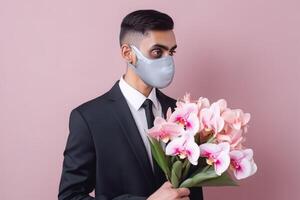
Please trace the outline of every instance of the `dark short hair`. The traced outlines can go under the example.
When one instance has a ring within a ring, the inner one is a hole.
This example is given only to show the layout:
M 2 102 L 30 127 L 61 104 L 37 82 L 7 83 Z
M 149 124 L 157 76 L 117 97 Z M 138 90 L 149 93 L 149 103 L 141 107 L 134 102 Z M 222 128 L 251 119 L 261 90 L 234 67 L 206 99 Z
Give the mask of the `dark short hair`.
M 174 24 L 172 18 L 168 15 L 164 13 L 154 10 L 139 10 L 132 12 L 125 16 L 123 20 L 122 20 L 120 33 L 119 38 L 119 42 L 121 46 L 122 44 L 124 39 L 127 34 L 136 32 L 144 34 L 146 31 L 153 30 L 173 30 Z

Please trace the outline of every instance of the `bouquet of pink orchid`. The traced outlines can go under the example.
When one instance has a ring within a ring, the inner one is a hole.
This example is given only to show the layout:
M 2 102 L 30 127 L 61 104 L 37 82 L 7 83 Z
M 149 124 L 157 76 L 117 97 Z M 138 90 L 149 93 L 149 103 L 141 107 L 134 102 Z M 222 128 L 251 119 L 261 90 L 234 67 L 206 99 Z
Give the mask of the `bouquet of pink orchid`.
M 166 115 L 166 119 L 157 116 L 154 121 L 154 126 L 147 132 L 151 147 L 152 155 L 158 164 L 174 187 L 189 187 L 216 186 L 237 185 L 230 174 L 233 174 L 237 180 L 243 179 L 252 175 L 256 172 L 257 167 L 253 159 L 253 150 L 243 146 L 244 138 L 243 133 L 247 132 L 248 123 L 250 119 L 250 113 L 245 113 L 240 109 L 231 109 L 227 107 L 227 103 L 223 98 L 211 104 L 207 98 L 200 97 L 197 101 L 190 100 L 190 94 L 186 94 L 183 98 L 178 100 L 174 112 L 169 108 Z M 190 175 L 189 170 L 192 164 L 197 169 Z M 164 149 L 160 142 L 166 143 Z

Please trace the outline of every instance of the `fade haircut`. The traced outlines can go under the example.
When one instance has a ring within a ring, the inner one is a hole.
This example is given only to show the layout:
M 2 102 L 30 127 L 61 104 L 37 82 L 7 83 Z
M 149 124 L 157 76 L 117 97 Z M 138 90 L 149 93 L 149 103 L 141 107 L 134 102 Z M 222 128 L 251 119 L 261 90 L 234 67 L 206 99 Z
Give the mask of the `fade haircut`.
M 138 10 L 128 14 L 128 15 L 124 17 L 121 24 L 121 28 L 120 32 L 119 39 L 120 46 L 125 43 L 130 42 L 134 42 L 133 40 L 137 39 L 138 36 L 144 36 L 147 31 L 156 30 L 162 31 L 173 30 L 174 26 L 174 22 L 170 16 L 164 13 L 154 10 Z

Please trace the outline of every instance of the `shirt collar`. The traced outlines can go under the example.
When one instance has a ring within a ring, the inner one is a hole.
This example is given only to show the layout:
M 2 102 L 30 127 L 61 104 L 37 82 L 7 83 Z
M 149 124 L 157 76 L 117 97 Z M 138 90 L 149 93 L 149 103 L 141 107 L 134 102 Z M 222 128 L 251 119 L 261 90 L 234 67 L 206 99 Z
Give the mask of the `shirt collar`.
M 148 97 L 145 96 L 133 87 L 126 82 L 123 77 L 123 75 L 122 75 L 119 82 L 119 85 L 122 92 L 127 101 L 133 106 L 135 110 L 139 110 L 139 109 L 147 98 L 151 100 L 156 109 L 158 108 L 158 100 L 156 94 L 156 89 L 157 88 L 153 87 Z

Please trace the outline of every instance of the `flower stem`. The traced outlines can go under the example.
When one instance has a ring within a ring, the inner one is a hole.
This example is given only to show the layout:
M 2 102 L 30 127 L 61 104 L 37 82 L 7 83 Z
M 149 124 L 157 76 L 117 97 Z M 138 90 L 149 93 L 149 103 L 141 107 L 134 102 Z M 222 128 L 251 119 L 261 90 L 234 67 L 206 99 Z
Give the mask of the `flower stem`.
M 214 140 L 215 139 L 213 135 L 212 137 L 207 140 L 207 143 L 212 143 Z
M 168 182 L 169 180 L 171 183 L 171 181 L 167 174 L 165 174 L 165 176 Z

